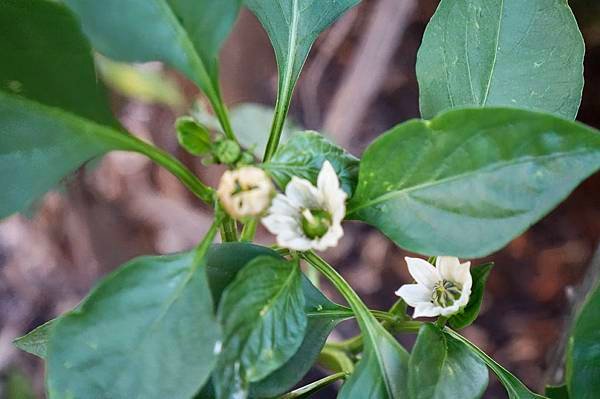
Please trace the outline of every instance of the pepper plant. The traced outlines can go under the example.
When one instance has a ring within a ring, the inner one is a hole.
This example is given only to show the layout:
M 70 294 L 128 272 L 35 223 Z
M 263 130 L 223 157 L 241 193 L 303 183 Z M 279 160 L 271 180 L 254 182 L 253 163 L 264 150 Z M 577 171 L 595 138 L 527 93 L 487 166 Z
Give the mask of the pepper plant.
M 478 258 L 497 251 L 563 201 L 576 186 L 600 168 L 600 132 L 574 121 L 582 94 L 584 43 L 566 0 L 442 0 L 425 33 L 417 62 L 422 118 L 401 123 L 373 140 L 359 160 L 317 132 L 294 132 L 286 142 L 282 137 L 294 88 L 316 37 L 360 0 L 0 0 L 0 180 L 2 184 L 0 218 L 21 211 L 83 164 L 112 150 L 140 152 L 177 177 L 201 201 L 214 208 L 214 224 L 196 247 L 187 253 L 136 258 L 102 280 L 76 308 L 15 341 L 17 346 L 46 360 L 48 397 L 84 399 L 303 398 L 336 381 L 340 384 L 339 399 L 378 399 L 481 398 L 488 383 L 488 369 L 495 373 L 511 399 L 542 398 L 459 333 L 477 318 L 491 265 L 473 266 L 457 258 Z M 181 72 L 204 93 L 220 126 L 215 130 L 189 115 L 176 124 L 181 145 L 192 154 L 229 166 L 217 189 L 208 186 L 173 156 L 125 131 L 112 114 L 95 69 L 94 54 L 119 62 L 160 61 Z M 244 5 L 261 21 L 273 44 L 280 75 L 272 127 L 255 140 L 266 143 L 263 156 L 254 158 L 251 148 L 241 146 L 219 89 L 218 51 Z M 374 226 L 400 247 L 424 256 L 406 260 L 416 283 L 400 287 L 398 301 L 390 310 L 370 310 L 336 269 L 315 253 L 336 245 L 343 234 L 343 220 L 354 220 Z M 600 398 L 600 316 L 597 291 L 591 295 L 571 329 L 564 386 L 548 388 L 547 397 Z M 302 272 L 301 263 L 329 281 L 347 304 L 332 303 Z M 339 322 L 355 318 L 361 334 L 345 342 L 326 341 Z M 317 363 L 332 371 L 327 378 L 298 387 L 305 373 Z M 273 248 L 251 244 L 260 222 L 277 238 Z M 416 334 L 416 343 L 410 352 L 397 341 L 397 334 Z M 212 244 L 219 232 L 222 243 Z

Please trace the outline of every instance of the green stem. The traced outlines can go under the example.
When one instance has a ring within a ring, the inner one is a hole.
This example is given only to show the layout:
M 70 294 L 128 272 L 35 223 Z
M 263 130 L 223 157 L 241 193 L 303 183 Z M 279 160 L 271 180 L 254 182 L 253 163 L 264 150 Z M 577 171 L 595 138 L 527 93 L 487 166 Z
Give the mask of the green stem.
M 233 131 L 228 114 L 227 110 L 222 101 L 219 93 L 217 96 L 218 100 L 211 101 L 212 106 L 214 111 L 226 137 L 229 139 L 237 142 L 237 139 Z
M 213 242 L 220 225 L 222 221 L 223 216 L 224 215 L 217 210 L 215 215 L 215 219 L 213 223 L 199 245 L 198 246 L 195 251 L 195 259 L 199 262 L 206 254 Z
M 329 376 L 305 386 L 297 389 L 284 395 L 279 397 L 279 399 L 299 399 L 308 398 L 315 393 L 329 385 L 338 380 L 343 379 L 348 375 L 344 372 L 340 372 Z
M 274 155 L 278 147 L 280 140 L 282 132 L 289 107 L 289 100 L 285 102 L 288 106 L 284 105 L 284 100 L 283 102 L 281 98 L 277 100 L 276 109 L 272 126 L 270 133 L 269 139 L 266 147 L 263 159 L 263 163 L 268 162 Z
M 122 138 L 115 135 L 111 138 L 115 141 L 118 141 L 122 149 L 137 152 L 146 156 L 150 159 L 163 167 L 175 176 L 195 195 L 209 205 L 213 205 L 214 199 L 214 190 L 200 181 L 196 175 L 192 173 L 189 169 L 178 160 L 171 155 L 158 148 L 143 141 L 129 134 L 121 134 Z
M 234 242 L 238 241 L 237 226 L 236 222 L 230 216 L 224 216 L 221 226 L 221 237 L 223 242 Z
M 245 224 L 242 230 L 241 239 L 241 241 L 248 242 L 252 242 L 254 238 L 256 231 L 258 222 L 258 218 L 253 218 Z

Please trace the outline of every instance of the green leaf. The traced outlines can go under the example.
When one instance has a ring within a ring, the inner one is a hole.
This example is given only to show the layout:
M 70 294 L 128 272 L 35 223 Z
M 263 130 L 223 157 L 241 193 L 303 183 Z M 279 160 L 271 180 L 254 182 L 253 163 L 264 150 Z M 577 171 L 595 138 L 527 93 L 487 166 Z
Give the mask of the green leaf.
M 400 246 L 415 252 L 430 255 L 445 254 L 467 258 L 481 257 L 499 249 L 545 215 L 568 196 L 577 185 L 600 168 L 600 135 L 597 130 L 549 115 L 522 110 L 497 108 L 451 110 L 430 121 L 415 120 L 399 125 L 377 139 L 366 150 L 361 161 L 358 187 L 349 207 L 349 216 L 366 222 L 378 228 Z
M 279 143 L 279 135 L 284 125 L 295 85 L 312 46 L 318 35 L 336 20 L 345 12 L 360 2 L 359 0 L 246 0 L 246 4 L 258 18 L 267 32 L 274 48 L 279 71 L 278 97 L 275 118 L 271 135 L 275 142 Z M 270 145 L 267 151 L 271 153 L 265 156 L 265 160 L 269 160 L 274 153 L 275 147 Z
M 358 178 L 359 160 L 318 133 L 310 131 L 306 131 L 295 135 L 286 143 L 280 147 L 272 159 L 264 165 L 281 188 L 285 187 L 294 175 L 308 180 L 316 184 L 318 175 L 325 160 L 331 163 L 340 179 L 342 188 L 351 196 L 355 189 Z
M 211 138 L 208 129 L 194 120 L 192 117 L 181 117 L 176 122 L 177 137 L 180 145 L 188 152 L 193 155 L 200 156 L 209 153 L 211 150 Z
M 482 396 L 488 384 L 488 372 L 484 363 L 476 356 L 461 342 L 445 334 L 438 328 L 431 324 L 424 324 L 420 330 L 410 358 L 408 377 L 408 399 L 448 399 L 452 398 L 471 399 L 477 399 Z
M 24 351 L 44 359 L 47 357 L 47 346 L 50 336 L 50 334 L 58 319 L 53 319 L 39 326 L 25 335 L 14 340 L 13 342 L 16 347 Z
M 220 328 L 214 315 L 213 304 L 204 267 L 205 263 L 202 253 L 197 251 L 178 255 L 140 258 L 132 261 L 102 281 L 78 309 L 62 317 L 53 328 L 48 349 L 48 385 L 51 398 L 94 398 L 98 397 L 125 398 L 190 398 L 205 384 L 216 362 L 216 353 L 220 340 Z
M 520 381 L 503 367 L 497 363 L 484 352 L 459 334 L 448 328 L 445 328 L 445 333 L 451 337 L 464 344 L 471 351 L 481 359 L 496 375 L 505 388 L 510 399 L 548 399 L 543 396 L 533 393 Z
M 470 271 L 473 283 L 471 294 L 469 302 L 463 311 L 451 317 L 448 321 L 452 328 L 457 329 L 462 329 L 472 324 L 476 319 L 478 317 L 483 298 L 486 283 L 489 275 L 494 265 L 493 263 L 489 263 L 471 269 Z
M 28 208 L 37 198 L 59 182 L 65 176 L 86 161 L 118 146 L 101 136 L 109 129 L 99 127 L 96 123 L 115 124 L 107 104 L 103 89 L 98 85 L 90 49 L 75 20 L 64 6 L 43 0 L 8 0 L 0 3 L 0 24 L 2 31 L 0 38 L 0 51 L 4 56 L 0 68 L 0 183 L 4 189 L 0 203 L 0 218 Z M 97 136 L 96 131 L 103 129 L 103 133 Z
M 66 4 L 77 14 L 81 21 L 85 32 L 96 49 L 104 55 L 117 61 L 134 62 L 162 61 L 181 71 L 201 88 L 210 100 L 222 123 L 226 123 L 219 90 L 217 58 L 220 47 L 230 31 L 237 16 L 242 0 L 130 0 L 126 2 L 119 0 L 107 0 L 100 2 L 92 0 L 65 0 Z M 229 130 L 228 123 L 224 129 Z
M 576 320 L 571 330 L 571 334 L 568 345 L 566 373 L 566 381 L 570 397 L 574 399 L 591 399 L 599 397 L 600 392 L 600 286 L 598 284 L 594 291 L 590 294 L 582 308 L 579 312 Z
M 565 0 L 443 0 L 427 27 L 417 61 L 417 73 L 420 89 L 421 116 L 428 119 L 447 109 L 468 106 L 510 106 L 550 112 L 574 120 L 580 104 L 583 85 L 584 42 L 572 12 Z
M 256 257 L 238 273 L 235 279 L 225 290 L 219 306 L 218 317 L 223 326 L 224 340 L 213 380 L 218 398 L 242 398 L 248 396 L 249 383 L 259 381 L 280 367 L 296 353 L 304 338 L 307 320 L 304 310 L 305 300 L 302 290 L 301 272 L 297 263 L 276 259 L 270 256 Z
M 546 396 L 550 399 L 569 399 L 569 394 L 568 389 L 566 385 L 562 385 L 558 386 L 546 386 L 545 391 L 545 396 Z
M 371 316 L 364 316 L 360 322 L 364 341 L 364 347 L 362 357 L 355 369 L 343 386 L 338 397 L 342 399 L 399 399 L 408 397 L 406 384 L 408 373 L 409 356 L 405 349 Z

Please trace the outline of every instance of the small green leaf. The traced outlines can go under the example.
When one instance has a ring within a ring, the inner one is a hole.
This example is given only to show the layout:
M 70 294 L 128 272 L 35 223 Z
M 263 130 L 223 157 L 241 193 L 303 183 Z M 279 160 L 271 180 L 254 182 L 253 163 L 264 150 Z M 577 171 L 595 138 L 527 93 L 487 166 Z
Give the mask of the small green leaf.
M 14 340 L 13 342 L 16 347 L 24 351 L 44 359 L 47 357 L 47 346 L 51 331 L 54 327 L 58 319 L 53 319 L 39 326 L 25 335 Z
M 546 397 L 533 393 L 520 381 L 516 377 L 495 361 L 484 352 L 461 335 L 448 328 L 445 328 L 445 333 L 463 344 L 483 361 L 496 375 L 505 388 L 510 399 L 547 399 Z
M 472 324 L 476 319 L 478 317 L 483 298 L 486 283 L 489 275 L 494 265 L 493 263 L 488 263 L 471 269 L 470 271 L 473 283 L 471 294 L 469 302 L 462 312 L 451 317 L 448 321 L 452 328 L 457 329 L 462 329 Z
M 375 140 L 367 149 L 362 158 L 357 189 L 349 207 L 349 216 L 366 222 L 378 228 L 400 246 L 412 251 L 428 255 L 445 254 L 466 258 L 481 257 L 501 248 L 563 201 L 579 183 L 598 170 L 600 166 L 600 133 L 583 125 L 549 115 L 529 111 L 503 108 L 450 110 L 431 121 L 413 120 L 400 125 Z
M 427 27 L 418 56 L 417 68 L 422 116 L 428 119 L 447 109 L 468 106 L 510 106 L 545 111 L 574 120 L 580 104 L 583 85 L 584 42 L 568 3 L 564 0 L 443 0 Z
M 550 399 L 569 399 L 569 394 L 568 389 L 566 385 L 562 385 L 558 386 L 546 386 L 545 391 L 545 396 L 546 396 Z
M 320 33 L 328 27 L 345 12 L 360 2 L 359 0 L 246 0 L 247 5 L 260 21 L 267 32 L 274 48 L 279 71 L 278 97 L 272 135 L 275 133 L 279 134 L 284 125 L 295 85 L 312 46 Z M 273 153 L 266 156 L 266 160 L 269 160 Z M 279 142 L 279 135 L 275 141 Z M 269 150 L 275 150 L 272 146 Z
M 259 381 L 267 376 L 285 363 L 296 353 L 304 338 L 307 320 L 304 310 L 305 300 L 302 290 L 301 272 L 297 263 L 276 259 L 270 256 L 262 256 L 254 259 L 239 272 L 234 280 L 225 290 L 219 306 L 218 316 L 223 328 L 224 337 L 222 348 L 213 378 L 217 398 L 241 398 L 248 397 L 249 383 Z
M 223 42 L 229 33 L 237 17 L 242 0 L 129 0 L 125 2 L 121 0 L 105 0 L 101 2 L 90 0 L 65 0 L 66 4 L 75 12 L 80 19 L 84 30 L 97 51 L 106 56 L 117 61 L 136 62 L 162 61 L 181 71 L 205 92 L 222 123 L 224 118 L 218 80 L 218 52 Z
M 205 263 L 202 254 L 195 251 L 179 255 L 141 258 L 132 261 L 102 281 L 79 307 L 61 318 L 53 328 L 48 349 L 48 383 L 50 398 L 131 398 L 135 397 L 185 399 L 192 397 L 206 382 L 216 362 L 216 350 L 219 346 L 220 328 L 213 312 L 213 303 L 204 269 Z
M 211 140 L 210 133 L 206 127 L 200 124 L 190 117 L 182 117 L 177 119 L 176 124 L 177 137 L 180 145 L 188 152 L 193 155 L 200 156 L 209 153 L 211 149 Z
M 571 334 L 568 345 L 566 373 L 566 381 L 570 397 L 574 399 L 591 399 L 600 397 L 600 284 L 595 289 L 589 296 L 578 314 L 575 322 L 571 329 Z
M 452 398 L 471 399 L 477 399 L 482 396 L 488 384 L 488 372 L 484 363 L 476 356 L 461 342 L 445 334 L 438 328 L 431 324 L 424 324 L 420 330 L 410 358 L 408 377 L 408 399 L 448 399 Z
M 359 160 L 318 133 L 310 131 L 295 134 L 287 143 L 280 147 L 272 159 L 264 165 L 280 187 L 284 188 L 294 175 L 308 180 L 316 184 L 318 175 L 325 160 L 330 162 L 338 175 L 343 189 L 350 197 L 353 193 L 358 179 Z

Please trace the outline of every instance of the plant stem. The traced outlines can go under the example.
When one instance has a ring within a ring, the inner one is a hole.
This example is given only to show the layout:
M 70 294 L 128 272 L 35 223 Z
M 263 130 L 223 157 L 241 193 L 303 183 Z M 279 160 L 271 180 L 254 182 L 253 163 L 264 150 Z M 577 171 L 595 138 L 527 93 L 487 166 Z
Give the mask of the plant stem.
M 248 242 L 252 242 L 254 238 L 256 231 L 258 222 L 257 218 L 253 218 L 245 224 L 242 230 L 241 239 L 241 241 Z
M 221 226 L 221 237 L 223 242 L 234 242 L 238 241 L 237 228 L 236 222 L 230 217 L 226 215 L 223 219 Z
M 200 181 L 197 176 L 178 160 L 168 153 L 129 134 L 122 134 L 121 137 L 116 136 L 111 138 L 116 141 L 118 140 L 123 149 L 137 152 L 146 156 L 169 171 L 175 176 L 195 195 L 209 205 L 213 206 L 214 198 L 214 190 Z
M 229 139 L 237 142 L 237 139 L 233 131 L 228 114 L 227 110 L 222 101 L 219 93 L 218 95 L 218 100 L 212 101 L 211 102 L 214 111 L 226 137 Z
M 305 386 L 297 389 L 284 395 L 279 397 L 279 399 L 297 399 L 308 398 L 315 393 L 336 381 L 345 378 L 348 374 L 344 372 L 340 372 L 326 377 L 322 379 Z

